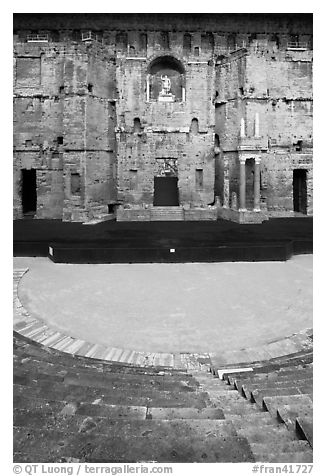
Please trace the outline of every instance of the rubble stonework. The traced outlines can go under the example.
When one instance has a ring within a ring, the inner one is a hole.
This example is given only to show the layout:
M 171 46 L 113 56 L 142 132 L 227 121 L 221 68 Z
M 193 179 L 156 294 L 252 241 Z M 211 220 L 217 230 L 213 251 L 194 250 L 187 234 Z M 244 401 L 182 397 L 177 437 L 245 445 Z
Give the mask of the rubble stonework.
M 308 14 L 259 14 L 253 15 L 225 14 L 180 15 L 160 14 L 120 14 L 15 14 L 14 19 L 14 218 L 21 218 L 28 214 L 34 217 L 88 222 L 117 216 L 118 220 L 151 220 L 153 206 L 179 206 L 183 211 L 182 217 L 193 220 L 225 218 L 242 222 L 259 222 L 273 216 L 312 215 L 312 16 Z M 173 188 L 159 191 L 157 177 L 167 179 L 160 182 Z M 168 192 L 175 196 L 170 204 Z M 35 187 L 35 199 L 30 198 Z

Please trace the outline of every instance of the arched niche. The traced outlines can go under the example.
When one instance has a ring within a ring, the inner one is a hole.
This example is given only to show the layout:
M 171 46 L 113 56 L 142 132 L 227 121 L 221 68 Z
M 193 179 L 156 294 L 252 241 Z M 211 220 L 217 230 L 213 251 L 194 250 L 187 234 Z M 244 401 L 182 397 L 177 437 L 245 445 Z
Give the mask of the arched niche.
M 190 128 L 190 132 L 193 134 L 197 135 L 199 132 L 199 123 L 197 118 L 193 118 L 191 122 Z
M 185 70 L 181 62 L 172 56 L 160 56 L 162 57 L 155 58 L 148 67 L 147 84 L 147 101 L 172 102 L 185 101 Z

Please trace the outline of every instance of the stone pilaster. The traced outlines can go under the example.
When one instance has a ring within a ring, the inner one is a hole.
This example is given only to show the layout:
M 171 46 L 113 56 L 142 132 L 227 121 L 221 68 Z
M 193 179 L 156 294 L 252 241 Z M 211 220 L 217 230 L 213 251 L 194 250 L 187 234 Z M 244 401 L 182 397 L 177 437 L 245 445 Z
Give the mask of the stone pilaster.
M 257 156 L 254 158 L 255 160 L 254 183 L 254 209 L 255 213 L 260 211 L 260 169 L 261 157 Z
M 239 211 L 246 211 L 246 173 L 245 168 L 246 158 L 242 157 L 239 158 L 240 166 L 240 181 L 239 188 L 240 204 Z

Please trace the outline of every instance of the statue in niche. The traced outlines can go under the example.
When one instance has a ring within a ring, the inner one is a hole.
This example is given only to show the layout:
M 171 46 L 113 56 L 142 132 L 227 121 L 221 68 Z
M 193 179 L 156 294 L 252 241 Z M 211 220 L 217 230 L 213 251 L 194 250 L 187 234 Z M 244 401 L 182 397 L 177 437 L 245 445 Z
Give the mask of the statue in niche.
M 171 87 L 171 81 L 167 75 L 162 76 L 161 74 L 162 88 L 162 89 L 160 93 L 160 94 L 167 95 L 172 94 L 170 93 Z

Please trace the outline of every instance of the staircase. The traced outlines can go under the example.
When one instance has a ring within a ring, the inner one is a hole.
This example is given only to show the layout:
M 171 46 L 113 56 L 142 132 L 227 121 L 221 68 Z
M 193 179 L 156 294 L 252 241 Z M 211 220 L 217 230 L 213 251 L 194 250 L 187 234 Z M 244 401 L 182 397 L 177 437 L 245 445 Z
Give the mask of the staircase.
M 164 207 L 156 206 L 150 209 L 150 221 L 183 221 L 184 219 L 184 211 L 182 207 L 178 206 L 168 206 Z
M 217 378 L 213 380 L 207 375 L 199 374 L 195 376 L 200 383 L 203 390 L 207 391 L 212 403 L 221 408 L 227 421 L 231 421 L 236 429 L 238 435 L 246 438 L 254 457 L 255 461 L 275 463 L 283 462 L 302 463 L 307 463 L 312 462 L 312 448 L 309 441 L 301 435 L 296 433 L 295 428 L 291 428 L 281 420 L 278 420 L 276 415 L 260 405 L 245 399 L 231 384 L 227 385 Z
M 313 446 L 313 354 L 311 348 L 288 356 L 274 358 L 264 362 L 257 362 L 249 369 L 236 371 L 225 369 L 222 376 L 224 381 L 232 388 L 237 390 L 240 395 L 252 403 L 261 411 L 268 412 L 272 418 L 282 424 L 288 431 L 302 440 L 306 448 L 306 453 L 304 457 L 309 459 L 309 454 Z M 301 458 L 301 454 L 292 454 L 293 462 L 301 462 L 296 458 Z M 264 457 L 264 454 L 258 455 L 254 451 L 255 457 Z M 280 454 L 279 457 L 286 459 L 285 455 Z M 251 446 L 255 451 L 255 446 Z M 306 445 L 309 444 L 311 449 Z
M 292 429 L 276 420 L 272 414 L 243 398 L 235 388 L 204 370 L 190 371 L 165 367 L 143 367 L 71 355 L 36 343 L 15 333 L 14 338 L 14 462 L 91 462 L 95 463 L 130 462 L 252 462 L 256 461 L 277 462 L 312 462 L 312 450 L 308 441 L 299 439 Z

